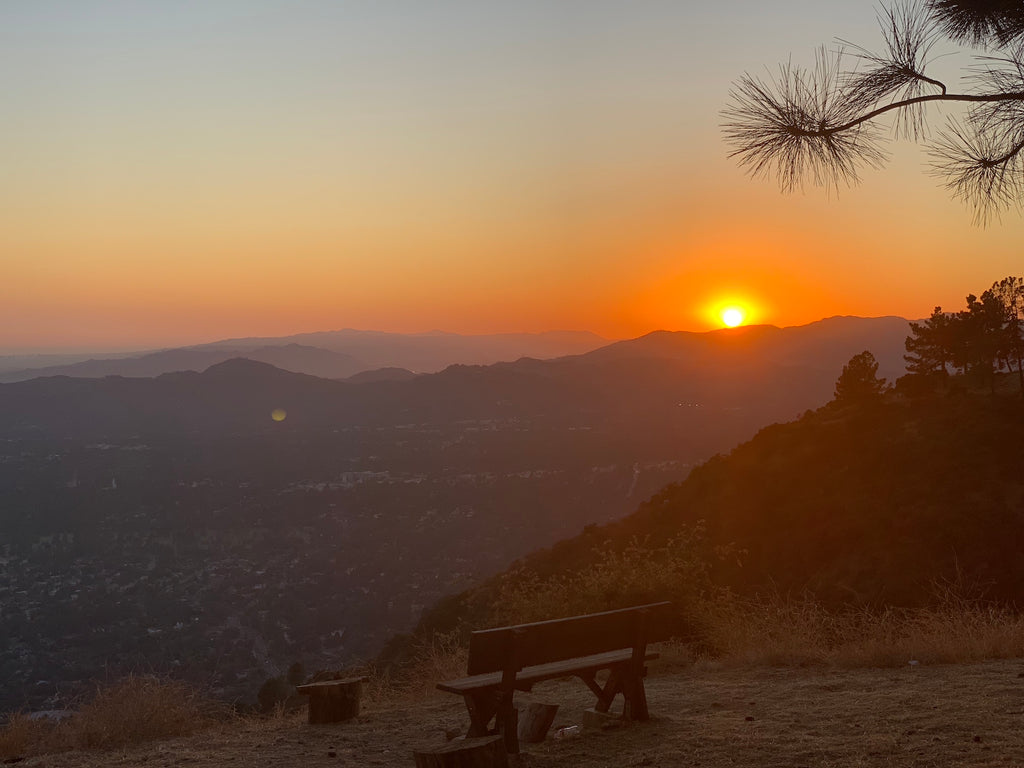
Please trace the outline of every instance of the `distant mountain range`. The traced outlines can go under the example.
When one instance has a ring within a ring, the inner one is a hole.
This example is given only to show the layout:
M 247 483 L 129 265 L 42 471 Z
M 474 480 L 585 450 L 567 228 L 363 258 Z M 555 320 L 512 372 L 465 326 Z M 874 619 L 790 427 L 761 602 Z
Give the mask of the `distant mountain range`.
M 213 343 L 127 355 L 99 355 L 84 359 L 67 356 L 0 356 L 0 384 L 47 376 L 101 378 L 106 376 L 151 377 L 178 371 L 199 371 L 236 357 L 267 363 L 281 369 L 329 379 L 344 379 L 365 372 L 391 367 L 418 373 L 438 372 L 451 365 L 486 365 L 524 358 L 548 359 L 583 354 L 603 348 L 598 356 L 685 357 L 692 363 L 715 365 L 739 354 L 749 363 L 753 354 L 772 364 L 815 365 L 830 369 L 850 358 L 848 350 L 860 345 L 872 351 L 881 364 L 882 374 L 892 377 L 902 374 L 907 320 L 895 317 L 871 318 L 834 317 L 807 325 L 780 329 L 773 326 L 752 326 L 702 333 L 657 331 L 639 338 L 615 343 L 590 332 L 559 331 L 531 334 L 462 335 L 449 333 L 402 334 L 355 330 L 344 330 L 301 334 L 284 337 L 258 337 L 224 340 Z
M 707 333 L 660 332 L 545 361 L 526 357 L 490 365 L 451 365 L 437 373 L 415 375 L 408 369 L 380 369 L 342 381 L 287 371 L 263 361 L 235 357 L 197 371 L 178 371 L 151 377 L 43 377 L 0 385 L 0 600 L 7 645 L 0 644 L 1 706 L 54 704 L 54 680 L 73 691 L 112 659 L 137 667 L 193 672 L 229 696 L 253 695 L 264 679 L 300 659 L 309 669 L 376 652 L 392 634 L 410 629 L 426 606 L 503 568 L 516 558 L 594 525 L 621 518 L 666 484 L 684 479 L 692 466 L 747 439 L 766 424 L 790 419 L 829 400 L 843 363 L 867 348 L 877 356 L 884 376 L 898 376 L 907 322 L 898 318 L 833 318 L 797 328 L 753 327 Z M 248 354 L 275 348 L 253 339 Z M 442 335 L 437 344 L 462 344 Z
M 898 317 L 865 318 L 836 316 L 805 325 L 782 328 L 768 325 L 749 326 L 699 333 L 657 331 L 636 339 L 612 343 L 588 355 L 592 359 L 621 359 L 651 357 L 684 360 L 694 367 L 714 370 L 734 367 L 755 368 L 759 366 L 789 366 L 826 371 L 837 376 L 843 366 L 853 355 L 865 350 L 871 351 L 879 363 L 879 375 L 892 380 L 905 373 L 904 342 L 909 333 L 908 320 Z
M 487 364 L 524 357 L 550 358 L 586 352 L 606 344 L 608 340 L 588 332 L 559 331 L 531 334 L 462 335 L 449 333 L 401 334 L 354 330 L 340 330 L 282 337 L 240 338 L 199 345 L 127 355 L 103 355 L 84 359 L 65 356 L 0 356 L 0 382 L 15 382 L 37 377 L 58 375 L 91 378 L 108 376 L 151 377 L 178 371 L 200 371 L 231 358 L 240 357 L 267 363 L 285 370 L 326 378 L 339 379 L 381 368 L 402 368 L 417 372 L 435 372 L 453 364 Z
M 488 366 L 451 365 L 440 373 L 416 377 L 404 369 L 377 370 L 344 383 L 287 371 L 255 358 L 296 355 L 341 355 L 316 348 L 251 346 L 248 358 L 234 358 L 208 366 L 203 374 L 184 370 L 148 378 L 81 378 L 49 377 L 9 384 L 0 389 L 0 429 L 42 429 L 53 434 L 142 434 L 272 428 L 267 416 L 276 408 L 287 412 L 289 428 L 312 428 L 341 424 L 387 425 L 488 418 L 555 418 L 569 424 L 585 424 L 594 419 L 642 419 L 649 414 L 686 407 L 728 411 L 743 415 L 744 431 L 830 400 L 833 384 L 847 359 L 866 348 L 874 351 L 882 373 L 894 378 L 900 372 L 907 321 L 899 318 L 835 318 L 797 327 L 754 326 L 706 333 L 655 332 L 633 340 L 614 343 L 587 353 L 544 361 L 527 358 Z M 214 358 L 218 353 L 208 350 L 179 352 L 183 356 Z M 169 363 L 179 351 L 161 353 Z M 120 361 L 124 365 L 146 363 L 141 359 Z

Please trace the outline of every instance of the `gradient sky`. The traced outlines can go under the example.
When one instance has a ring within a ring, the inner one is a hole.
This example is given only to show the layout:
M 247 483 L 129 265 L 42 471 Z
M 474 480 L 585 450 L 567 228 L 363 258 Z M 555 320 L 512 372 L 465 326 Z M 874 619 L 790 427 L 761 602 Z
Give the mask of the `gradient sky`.
M 761 73 L 787 59 L 811 64 L 815 47 L 839 37 L 873 45 L 878 41 L 872 3 L 845 0 L 705 3 L 584 0 L 489 2 L 482 0 L 182 0 L 178 1 L 6 0 L 0 7 L 0 269 L 0 351 L 138 348 L 349 327 L 408 332 L 441 329 L 466 333 L 588 329 L 610 337 L 632 337 L 655 329 L 702 330 L 719 325 L 711 309 L 730 299 L 747 305 L 751 321 L 793 326 L 834 314 L 926 316 L 937 303 L 951 310 L 1001 277 L 1021 273 L 1024 220 L 1014 212 L 984 230 L 923 171 L 928 158 L 912 146 L 896 145 L 887 170 L 866 172 L 862 185 L 831 198 L 819 189 L 783 196 L 771 180 L 750 180 L 728 157 L 718 127 L 731 83 L 745 71 Z M 965 59 L 942 59 L 938 74 L 953 74 Z

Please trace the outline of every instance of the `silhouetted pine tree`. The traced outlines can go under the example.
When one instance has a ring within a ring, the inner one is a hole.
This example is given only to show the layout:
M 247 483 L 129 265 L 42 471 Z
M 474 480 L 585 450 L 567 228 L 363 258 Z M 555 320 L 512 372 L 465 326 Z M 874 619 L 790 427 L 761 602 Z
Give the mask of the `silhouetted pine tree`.
M 952 365 L 952 351 L 955 319 L 952 315 L 943 312 L 941 306 L 936 306 L 931 316 L 921 323 L 910 322 L 911 335 L 906 338 L 905 345 L 908 354 L 904 355 L 907 371 L 912 374 L 926 376 L 932 375 L 947 376 L 949 372 L 947 367 Z
M 835 403 L 840 404 L 861 404 L 878 399 L 885 390 L 885 379 L 877 376 L 878 364 L 871 351 L 865 351 L 852 357 L 844 367 L 835 385 Z

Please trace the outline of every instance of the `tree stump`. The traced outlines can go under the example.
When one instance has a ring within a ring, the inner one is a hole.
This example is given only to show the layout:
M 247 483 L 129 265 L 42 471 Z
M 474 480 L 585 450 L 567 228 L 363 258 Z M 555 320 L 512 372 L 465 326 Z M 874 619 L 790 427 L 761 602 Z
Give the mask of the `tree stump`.
M 543 742 L 555 718 L 559 705 L 542 703 L 530 703 L 519 710 L 518 735 L 519 740 L 529 743 L 538 743 Z
M 508 768 L 508 758 L 501 735 L 488 736 L 453 740 L 442 746 L 414 751 L 415 768 Z
M 368 681 L 364 676 L 339 680 L 331 680 L 303 685 L 296 688 L 298 693 L 309 696 L 308 723 L 315 724 L 339 722 L 351 719 L 358 715 L 363 682 Z

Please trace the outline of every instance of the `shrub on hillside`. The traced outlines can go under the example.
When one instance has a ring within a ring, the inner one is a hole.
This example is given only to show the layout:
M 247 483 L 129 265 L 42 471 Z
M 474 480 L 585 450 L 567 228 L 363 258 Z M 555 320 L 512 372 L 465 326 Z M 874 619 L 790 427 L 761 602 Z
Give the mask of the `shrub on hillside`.
M 498 624 L 514 624 L 608 610 L 664 600 L 671 601 L 681 621 L 673 628 L 684 633 L 691 624 L 691 615 L 695 607 L 708 596 L 710 590 L 709 565 L 704 556 L 704 529 L 702 521 L 692 526 L 683 527 L 677 536 L 656 547 L 634 537 L 622 548 L 608 542 L 595 550 L 589 563 L 576 569 L 543 577 L 527 569 L 512 570 L 501 579 L 491 618 Z M 720 557 L 735 555 L 734 549 L 726 547 L 717 551 Z

